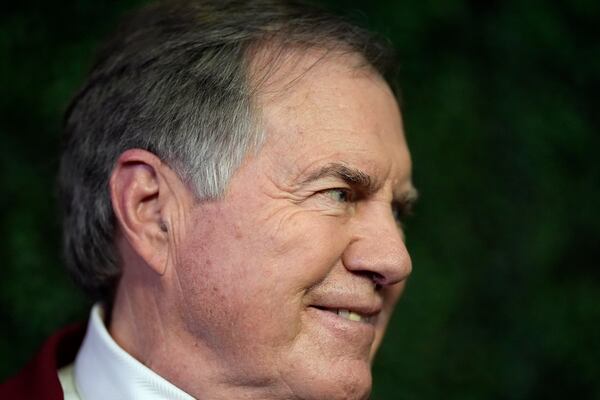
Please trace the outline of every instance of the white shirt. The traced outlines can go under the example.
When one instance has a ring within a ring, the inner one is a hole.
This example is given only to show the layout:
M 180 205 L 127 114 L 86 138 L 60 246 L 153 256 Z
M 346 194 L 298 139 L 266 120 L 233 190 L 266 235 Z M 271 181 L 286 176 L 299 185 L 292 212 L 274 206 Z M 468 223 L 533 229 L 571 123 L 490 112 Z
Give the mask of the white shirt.
M 67 400 L 193 400 L 194 398 L 163 378 L 134 358 L 119 346 L 110 335 L 103 322 L 103 309 L 97 303 L 92 309 L 85 337 L 74 363 L 64 368 L 59 371 L 59 378 Z

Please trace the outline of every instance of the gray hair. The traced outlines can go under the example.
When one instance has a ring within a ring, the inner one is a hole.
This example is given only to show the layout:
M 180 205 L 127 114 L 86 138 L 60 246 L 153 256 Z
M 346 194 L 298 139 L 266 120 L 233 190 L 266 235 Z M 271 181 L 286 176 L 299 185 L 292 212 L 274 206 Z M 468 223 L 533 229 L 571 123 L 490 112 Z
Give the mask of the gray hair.
M 63 210 L 64 252 L 68 269 L 77 282 L 95 299 L 111 301 L 120 273 L 120 261 L 113 242 L 116 224 L 109 193 L 108 182 L 116 160 L 126 149 L 139 148 L 152 152 L 171 167 L 200 199 L 215 199 L 223 194 L 232 175 L 249 152 L 258 150 L 264 138 L 252 100 L 254 95 L 249 72 L 253 54 L 268 45 L 272 65 L 283 52 L 292 48 L 303 50 L 314 48 L 361 55 L 367 64 L 385 77 L 391 60 L 390 47 L 367 31 L 339 17 L 296 2 L 269 0 L 238 1 L 232 0 L 201 0 L 197 1 L 168 1 L 150 5 L 129 16 L 101 50 L 87 80 L 73 100 L 65 115 L 65 131 L 59 176 L 59 186 Z

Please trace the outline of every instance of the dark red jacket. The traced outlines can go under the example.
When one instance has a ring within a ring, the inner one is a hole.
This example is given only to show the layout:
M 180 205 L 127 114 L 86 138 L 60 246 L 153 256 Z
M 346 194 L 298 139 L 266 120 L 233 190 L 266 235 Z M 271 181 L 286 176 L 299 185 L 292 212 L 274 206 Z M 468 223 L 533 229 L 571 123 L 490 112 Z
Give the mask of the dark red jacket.
M 21 400 L 29 399 L 44 400 L 60 400 L 64 399 L 62 388 L 57 373 L 59 369 L 73 362 L 85 334 L 85 325 L 79 324 L 65 328 L 52 336 L 43 344 L 40 352 L 19 373 L 0 385 L 0 399 Z

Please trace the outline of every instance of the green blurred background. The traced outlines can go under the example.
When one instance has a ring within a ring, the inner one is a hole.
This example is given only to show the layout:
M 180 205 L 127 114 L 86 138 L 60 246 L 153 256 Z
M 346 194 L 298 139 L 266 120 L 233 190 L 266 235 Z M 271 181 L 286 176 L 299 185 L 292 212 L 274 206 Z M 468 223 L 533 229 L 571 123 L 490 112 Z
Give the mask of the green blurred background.
M 326 6 L 349 14 L 391 38 L 399 51 L 404 118 L 415 165 L 415 181 L 423 197 L 407 229 L 415 269 L 376 364 L 373 399 L 600 399 L 600 165 L 599 158 L 600 29 L 600 2 L 596 0 L 548 1 L 423 0 L 417 1 L 325 1 Z M 70 322 L 85 319 L 89 304 L 62 271 L 54 185 L 61 115 L 72 93 L 82 81 L 98 41 L 113 27 L 119 14 L 142 1 L 103 2 L 96 0 L 74 0 L 58 2 L 39 1 L 4 4 L 0 24 L 0 85 L 1 179 L 0 380 L 15 372 L 31 357 L 48 333 Z

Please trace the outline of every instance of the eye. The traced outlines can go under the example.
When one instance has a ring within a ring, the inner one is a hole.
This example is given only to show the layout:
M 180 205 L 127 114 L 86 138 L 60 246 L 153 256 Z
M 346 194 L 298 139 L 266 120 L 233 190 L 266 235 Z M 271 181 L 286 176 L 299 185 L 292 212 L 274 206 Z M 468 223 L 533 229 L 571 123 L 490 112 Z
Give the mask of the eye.
M 404 202 L 396 202 L 398 201 L 392 203 L 392 211 L 393 217 L 399 227 L 403 227 L 406 219 L 412 215 L 412 207 L 410 203 Z
M 336 188 L 332 189 L 328 189 L 321 192 L 323 194 L 328 197 L 332 200 L 339 203 L 346 203 L 354 201 L 354 195 L 350 189 L 342 188 Z

